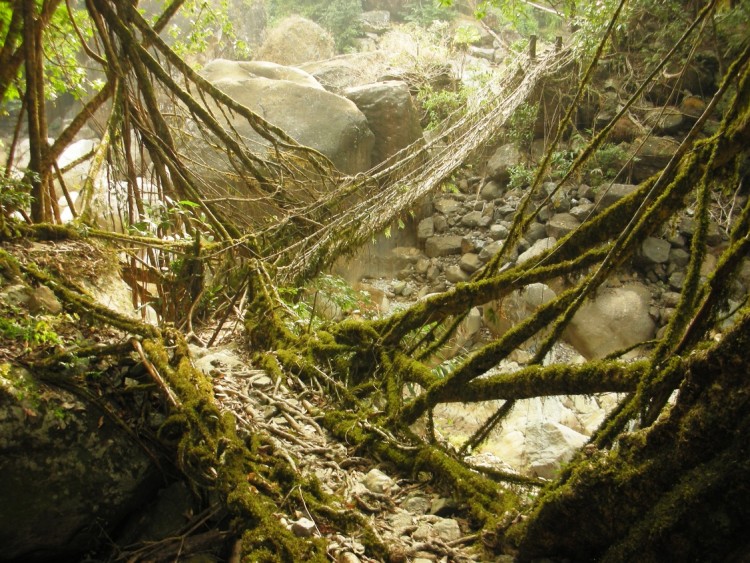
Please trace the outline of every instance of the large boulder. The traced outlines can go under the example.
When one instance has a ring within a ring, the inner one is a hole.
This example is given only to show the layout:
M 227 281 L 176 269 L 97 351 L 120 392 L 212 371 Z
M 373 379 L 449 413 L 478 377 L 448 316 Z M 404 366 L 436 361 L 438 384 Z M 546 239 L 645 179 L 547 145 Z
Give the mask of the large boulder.
M 486 171 L 487 177 L 502 183 L 507 183 L 510 177 L 510 169 L 522 163 L 524 158 L 515 143 L 509 143 L 499 147 L 491 157 L 487 163 Z
M 531 315 L 540 307 L 557 297 L 553 289 L 543 283 L 533 283 L 521 289 L 512 292 L 502 300 L 496 300 L 489 303 L 484 307 L 484 318 L 485 324 L 494 335 L 501 336 L 511 328 Z
M 331 58 L 335 53 L 335 47 L 334 40 L 330 33 L 311 20 L 298 16 L 292 16 L 284 19 L 272 29 L 268 31 L 266 38 L 255 56 L 257 60 L 269 61 L 284 65 L 298 65 L 303 63 Z
M 348 88 L 364 85 L 378 81 L 383 69 L 387 66 L 387 55 L 382 51 L 371 51 L 340 55 L 329 59 L 301 64 L 298 68 L 310 74 L 327 90 L 339 94 Z
M 636 161 L 632 169 L 632 176 L 634 181 L 640 183 L 654 174 L 661 171 L 667 164 L 673 156 L 679 147 L 679 143 L 671 138 L 665 137 L 652 137 L 645 140 L 636 156 Z M 636 140 L 635 145 L 639 146 L 640 142 Z
M 242 62 L 219 59 L 209 63 L 202 71 L 203 76 L 225 93 L 283 130 L 300 143 L 318 150 L 329 158 L 343 172 L 352 174 L 369 169 L 374 138 L 365 117 L 351 101 L 326 91 L 308 74 L 303 71 L 266 62 Z M 264 143 L 244 118 L 235 115 L 231 124 L 240 135 Z
M 133 509 L 147 503 L 160 480 L 151 460 L 141 445 L 122 429 L 94 404 L 85 402 L 71 392 L 41 385 L 25 370 L 0 363 L 0 500 L 0 542 L 3 560 L 76 560 L 97 544 L 103 534 L 110 534 Z
M 595 297 L 585 303 L 574 316 L 564 334 L 566 339 L 577 351 L 588 359 L 601 358 L 612 353 L 652 339 L 655 333 L 656 326 L 649 313 L 651 293 L 643 284 L 634 283 L 620 287 L 605 288 L 599 291 Z
M 419 114 L 406 83 L 401 81 L 384 81 L 347 89 L 344 95 L 354 103 L 366 117 L 370 128 L 375 137 L 372 155 L 372 163 L 377 164 L 384 161 L 397 153 L 402 149 L 422 138 L 422 133 Z

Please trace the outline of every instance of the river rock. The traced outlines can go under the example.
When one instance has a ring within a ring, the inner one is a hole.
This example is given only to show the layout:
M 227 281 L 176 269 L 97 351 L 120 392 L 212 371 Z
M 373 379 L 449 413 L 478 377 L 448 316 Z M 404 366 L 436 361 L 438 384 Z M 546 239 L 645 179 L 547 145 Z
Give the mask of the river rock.
M 572 215 L 568 213 L 557 213 L 550 218 L 546 225 L 546 233 L 549 237 L 560 238 L 571 232 L 580 226 L 580 221 Z
M 446 235 L 444 236 L 434 236 L 427 239 L 425 243 L 425 252 L 427 256 L 431 258 L 452 255 L 461 253 L 463 236 L 458 235 Z
M 450 265 L 445 270 L 445 275 L 447 280 L 452 283 L 467 282 L 470 278 L 469 274 L 464 271 L 459 265 Z
M 472 274 L 482 267 L 483 263 L 479 258 L 478 254 L 472 253 L 465 253 L 459 262 L 459 267 L 468 274 Z
M 553 237 L 548 237 L 536 241 L 526 250 L 519 255 L 517 260 L 519 264 L 535 258 L 539 256 L 551 248 L 557 243 L 557 239 Z
M 334 40 L 330 33 L 311 20 L 298 16 L 290 16 L 280 21 L 275 27 L 268 31 L 266 38 L 255 56 L 256 60 L 273 62 L 283 65 L 297 65 L 308 62 L 328 59 L 334 56 L 335 52 Z
M 510 328 L 528 317 L 544 304 L 554 299 L 557 294 L 548 286 L 541 283 L 533 283 L 521 289 L 512 292 L 502 300 L 496 300 L 489 303 L 484 307 L 484 321 L 493 334 L 500 336 L 507 332 Z
M 480 195 L 483 200 L 487 201 L 491 201 L 496 199 L 502 196 L 503 192 L 502 186 L 497 182 L 493 180 L 490 180 L 483 185 L 480 191 Z
M 399 488 L 393 479 L 377 468 L 373 468 L 364 476 L 361 482 L 371 492 L 378 494 L 387 494 Z
M 434 220 L 431 216 L 423 219 L 418 223 L 417 228 L 417 237 L 420 242 L 423 242 L 427 239 L 431 237 L 435 234 L 435 229 Z
M 406 147 L 423 138 L 419 114 L 406 83 L 401 81 L 383 81 L 351 88 L 345 90 L 345 96 L 352 101 L 366 117 L 370 128 L 374 135 L 374 144 L 372 152 L 372 164 L 374 165 L 384 161 Z
M 35 315 L 42 313 L 48 313 L 54 315 L 60 314 L 63 308 L 61 303 L 52 290 L 45 285 L 41 285 L 32 291 L 27 305 L 30 313 Z
M 300 70 L 268 63 L 232 61 L 217 59 L 207 64 L 202 71 L 202 75 L 223 92 L 282 129 L 301 144 L 315 148 L 327 156 L 342 172 L 353 174 L 370 168 L 374 138 L 366 118 L 352 101 L 326 91 L 309 75 Z M 232 127 L 241 135 L 267 145 L 254 131 L 245 118 L 236 115 L 231 120 Z M 200 161 L 215 157 L 214 152 L 206 151 L 204 146 L 199 145 L 193 148 L 194 157 Z M 217 166 L 217 162 L 211 162 L 210 166 Z
M 486 173 L 488 177 L 497 181 L 503 184 L 507 183 L 510 177 L 510 168 L 520 164 L 523 158 L 515 143 L 508 143 L 498 148 L 487 163 Z
M 668 262 L 670 255 L 671 246 L 669 242 L 663 239 L 654 237 L 647 237 L 643 242 L 641 246 L 641 257 L 648 265 L 659 264 Z
M 670 135 L 680 130 L 685 125 L 685 121 L 683 114 L 679 108 L 672 106 L 664 106 L 666 107 L 655 108 L 647 112 L 645 119 L 645 124 L 652 127 L 657 135 Z
M 145 505 L 158 485 L 159 479 L 151 460 L 142 447 L 92 403 L 87 403 L 72 393 L 40 384 L 25 370 L 4 364 L 0 366 L 0 495 L 3 503 L 0 512 L 0 542 L 3 558 L 18 561 L 54 555 L 57 560 L 77 560 L 105 534 L 111 533 L 134 508 Z
M 596 199 L 599 209 L 605 209 L 629 195 L 637 189 L 637 185 L 625 184 L 613 184 L 609 186 L 606 186 L 597 193 L 597 197 Z
M 660 171 L 665 167 L 677 150 L 679 143 L 667 137 L 652 137 L 645 140 L 636 156 L 638 160 L 632 168 L 633 181 L 640 183 L 654 174 Z M 636 146 L 640 145 L 640 141 L 636 140 L 634 144 Z
M 586 301 L 574 316 L 564 334 L 565 339 L 580 353 L 588 359 L 601 358 L 611 353 L 651 339 L 655 333 L 655 324 L 649 313 L 651 294 L 647 287 L 638 283 L 617 287 L 600 289 L 594 298 Z
M 531 425 L 525 429 L 525 448 L 527 452 L 529 472 L 537 477 L 552 479 L 556 476 L 562 465 L 571 459 L 575 451 L 587 443 L 588 437 L 562 424 L 555 422 L 546 421 Z
M 377 82 L 380 76 L 380 69 L 386 64 L 385 55 L 382 51 L 369 51 L 336 56 L 329 59 L 301 64 L 298 68 L 308 73 L 315 78 L 317 82 L 327 90 L 337 94 L 342 94 L 346 89 Z

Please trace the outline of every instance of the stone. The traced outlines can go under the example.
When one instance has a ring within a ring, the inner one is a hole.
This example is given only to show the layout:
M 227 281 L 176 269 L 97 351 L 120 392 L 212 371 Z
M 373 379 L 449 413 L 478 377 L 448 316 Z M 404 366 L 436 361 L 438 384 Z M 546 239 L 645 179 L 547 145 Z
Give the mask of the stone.
M 104 535 L 111 535 L 133 509 L 147 505 L 161 482 L 161 475 L 140 443 L 116 424 L 97 405 L 65 390 L 41 385 L 25 370 L 7 363 L 8 369 L 0 370 L 0 481 L 0 543 L 4 560 L 32 561 L 43 552 L 56 554 L 56 560 L 79 560 Z
M 446 218 L 442 215 L 436 215 L 432 217 L 433 219 L 434 229 L 435 233 L 441 233 L 445 232 L 448 228 L 448 223 Z
M 462 208 L 459 202 L 452 198 L 439 198 L 433 202 L 434 209 L 444 215 L 449 215 L 453 214 L 457 212 Z
M 664 239 L 653 237 L 647 237 L 643 242 L 641 246 L 641 258 L 649 265 L 666 263 L 669 259 L 671 247 L 670 243 Z
M 459 509 L 454 499 L 447 497 L 439 497 L 432 500 L 429 512 L 430 514 L 443 517 L 453 514 Z
M 435 234 L 435 228 L 434 219 L 431 217 L 427 217 L 419 222 L 417 226 L 417 237 L 420 242 L 423 242 L 427 239 L 431 237 Z
M 565 339 L 581 354 L 588 359 L 598 359 L 616 351 L 628 348 L 638 343 L 650 340 L 655 334 L 655 324 L 649 314 L 651 294 L 647 287 L 639 283 L 634 283 L 618 287 L 600 289 L 595 296 L 584 303 L 574 316 L 564 333 Z
M 31 297 L 32 289 L 28 286 L 21 284 L 16 284 L 2 288 L 0 292 L 0 300 L 8 305 L 18 307 L 27 305 Z
M 289 69 L 270 63 L 232 61 L 217 59 L 207 64 L 201 72 L 202 76 L 227 95 L 283 130 L 300 143 L 316 149 L 331 159 L 338 169 L 347 174 L 355 174 L 370 169 L 374 138 L 364 114 L 348 99 L 326 91 L 309 75 L 298 69 Z M 207 164 L 214 168 L 231 170 L 230 164 L 223 161 L 217 162 L 217 153 L 206 149 L 206 145 L 198 143 L 189 146 L 189 153 L 197 162 Z M 229 124 L 219 117 L 220 124 L 232 127 L 241 135 L 268 147 L 271 155 L 270 145 L 256 133 L 244 117 L 233 115 Z
M 625 184 L 613 184 L 597 192 L 596 203 L 601 211 L 629 195 L 637 189 L 637 185 Z
M 390 251 L 393 270 L 397 271 L 402 270 L 410 265 L 415 265 L 421 259 L 425 257 L 420 249 L 413 247 L 395 247 Z
M 346 89 L 379 81 L 379 70 L 386 61 L 382 52 L 373 51 L 371 52 L 360 52 L 337 56 L 333 58 L 296 65 L 299 69 L 305 71 L 315 78 L 317 82 L 327 90 L 342 95 Z
M 517 262 L 520 264 L 533 259 L 539 256 L 551 248 L 557 243 L 557 239 L 553 237 L 547 237 L 534 242 L 532 246 L 519 255 Z
M 445 275 L 447 280 L 452 283 L 467 282 L 471 277 L 458 265 L 452 265 L 445 269 Z
M 372 10 L 363 12 L 360 15 L 360 20 L 362 27 L 362 31 L 366 33 L 372 33 L 381 34 L 385 32 L 390 28 L 391 20 L 391 13 L 386 10 Z
M 681 248 L 672 248 L 669 252 L 669 261 L 677 267 L 682 268 L 686 267 L 689 263 L 690 255 L 687 251 Z
M 675 291 L 666 291 L 662 296 L 662 301 L 665 307 L 675 308 L 679 302 L 680 298 L 681 298 L 681 294 Z
M 508 143 L 498 148 L 486 164 L 486 173 L 488 177 L 501 183 L 507 183 L 510 178 L 510 169 L 518 165 L 524 160 L 521 154 L 515 143 Z
M 501 185 L 497 182 L 493 180 L 490 180 L 483 185 L 480 191 L 480 196 L 483 200 L 487 201 L 491 201 L 501 197 L 503 193 L 503 189 Z
M 524 236 L 525 240 L 532 244 L 539 240 L 547 237 L 547 230 L 545 224 L 537 222 L 532 222 L 529 226 Z
M 465 253 L 459 262 L 459 267 L 468 274 L 472 274 L 481 268 L 483 264 L 478 255 L 474 253 Z
M 546 225 L 546 233 L 549 237 L 560 238 L 571 232 L 580 226 L 580 221 L 572 215 L 568 213 L 559 213 L 552 216 Z
M 32 291 L 27 304 L 30 313 L 34 315 L 42 313 L 48 313 L 54 315 L 61 313 L 63 308 L 61 303 L 52 290 L 45 285 L 41 285 Z
M 383 81 L 346 89 L 344 95 L 353 102 L 366 117 L 370 129 L 374 135 L 374 145 L 372 151 L 372 165 L 383 162 L 403 149 L 418 141 L 423 139 L 419 114 L 406 83 L 401 81 Z
M 361 563 L 361 559 L 353 553 L 349 552 L 345 552 L 338 555 L 336 559 L 336 563 Z
M 594 204 L 586 202 L 587 203 L 580 203 L 574 207 L 571 208 L 569 212 L 571 215 L 579 221 L 582 222 L 589 218 L 592 215 L 596 208 Z
M 407 497 L 401 504 L 401 508 L 413 514 L 426 514 L 430 510 L 431 504 L 431 500 L 425 496 L 417 495 Z
M 452 255 L 461 253 L 463 236 L 457 235 L 447 235 L 445 236 L 434 236 L 427 239 L 425 243 L 425 252 L 427 256 L 431 258 Z
M 636 156 L 637 160 L 632 169 L 632 176 L 634 181 L 639 183 L 643 181 L 664 168 L 680 146 L 678 142 L 666 137 L 659 137 L 651 136 L 644 142 Z M 638 146 L 640 143 L 637 139 L 633 145 Z
M 481 251 L 478 256 L 479 260 L 483 263 L 485 263 L 491 259 L 496 253 L 502 249 L 505 240 L 499 240 L 485 246 Z
M 677 292 L 681 291 L 684 283 L 685 277 L 685 273 L 679 270 L 674 272 L 670 275 L 668 279 L 668 283 L 670 288 Z
M 647 112 L 645 118 L 645 124 L 654 128 L 654 132 L 658 135 L 670 135 L 680 130 L 685 124 L 685 120 L 682 113 L 679 108 L 672 106 L 664 106 L 659 108 L 655 108 Z
M 365 475 L 361 482 L 371 492 L 378 494 L 387 494 L 399 488 L 398 487 L 393 479 L 377 468 L 373 468 Z
M 708 226 L 706 237 L 706 242 L 708 246 L 717 246 L 723 242 L 724 236 L 719 226 L 715 221 L 711 221 Z
M 461 224 L 466 227 L 473 228 L 477 227 L 483 217 L 481 211 L 472 211 L 462 216 L 461 220 Z
M 681 234 L 687 237 L 692 238 L 696 231 L 698 227 L 697 221 L 693 217 L 685 216 L 680 220 L 679 229 Z
M 588 440 L 586 436 L 560 423 L 547 421 L 528 426 L 525 431 L 525 448 L 528 453 L 528 466 L 530 473 L 544 479 L 552 479 L 556 477 L 562 465 L 570 460 L 575 452 L 586 444 Z
M 513 291 L 503 299 L 489 302 L 484 308 L 484 323 L 495 336 L 501 336 L 515 325 L 532 315 L 539 307 L 555 298 L 557 294 L 548 286 L 541 283 L 533 283 L 521 289 Z
M 501 224 L 495 224 L 490 226 L 489 231 L 490 237 L 495 240 L 503 240 L 508 238 L 510 232 L 508 228 Z
M 589 185 L 585 184 L 581 184 L 578 188 L 578 194 L 579 198 L 583 198 L 591 202 L 595 201 L 596 195 L 596 189 Z
M 307 538 L 312 537 L 316 531 L 317 527 L 314 521 L 304 517 L 303 517 L 291 523 L 291 530 L 294 535 L 298 537 Z
M 461 531 L 458 523 L 456 520 L 447 518 L 442 518 L 432 525 L 433 531 L 438 538 L 447 543 L 457 540 L 461 537 Z
M 311 20 L 298 16 L 290 16 L 282 20 L 273 28 L 267 32 L 266 38 L 255 55 L 256 60 L 273 62 L 284 65 L 297 65 L 308 62 L 329 59 L 335 55 L 335 49 L 334 40 L 330 33 Z

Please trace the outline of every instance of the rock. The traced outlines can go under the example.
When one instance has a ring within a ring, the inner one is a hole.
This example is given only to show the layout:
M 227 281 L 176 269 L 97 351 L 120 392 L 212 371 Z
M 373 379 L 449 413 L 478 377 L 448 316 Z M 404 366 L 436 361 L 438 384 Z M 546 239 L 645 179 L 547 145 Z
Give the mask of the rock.
M 447 543 L 459 539 L 461 536 L 461 531 L 457 521 L 453 519 L 442 518 L 432 525 L 433 531 L 438 538 Z
M 326 89 L 334 93 L 343 94 L 346 89 L 372 83 L 378 81 L 381 67 L 385 64 L 384 52 L 372 51 L 370 52 L 362 52 L 340 55 L 330 59 L 300 64 L 298 68 L 308 73 L 315 78 L 318 83 Z
M 472 211 L 462 216 L 461 221 L 461 225 L 471 228 L 476 228 L 479 224 L 483 217 L 481 211 Z
M 309 75 L 300 70 L 267 63 L 230 61 L 219 59 L 209 62 L 200 73 L 212 84 L 234 99 L 282 129 L 301 144 L 315 148 L 327 156 L 343 173 L 354 174 L 370 168 L 374 137 L 368 126 L 367 119 L 351 101 L 326 91 Z M 244 118 L 235 115 L 230 123 L 239 134 L 268 147 L 267 142 L 260 138 Z M 198 144 L 192 147 L 193 157 L 202 162 L 217 157 L 213 151 L 207 151 L 205 145 Z M 211 161 L 209 166 L 229 168 L 229 163 L 218 163 Z
M 448 228 L 448 223 L 446 218 L 442 215 L 439 214 L 432 217 L 434 226 L 435 233 L 441 233 L 445 232 Z
M 68 391 L 39 385 L 27 371 L 5 364 L 0 371 L 0 496 L 3 504 L 0 513 L 0 541 L 3 559 L 30 560 L 44 554 L 54 554 L 56 560 L 78 560 L 105 534 L 110 534 L 134 508 L 146 505 L 161 479 L 151 460 L 140 444 L 113 422 L 96 404 L 86 402 Z
M 488 177 L 501 183 L 508 183 L 510 176 L 510 168 L 519 165 L 523 160 L 522 155 L 514 143 L 510 143 L 500 146 L 488 161 L 486 171 Z
M 304 538 L 308 538 L 313 536 L 317 528 L 315 522 L 307 518 L 303 517 L 291 523 L 291 530 L 295 536 Z
M 694 96 L 685 96 L 680 103 L 679 110 L 687 119 L 688 123 L 694 123 L 706 109 L 706 102 L 698 96 Z
M 501 185 L 497 182 L 493 180 L 490 180 L 483 185 L 480 191 L 480 196 L 483 200 L 487 201 L 491 201 L 501 197 L 503 193 L 503 189 Z
M 353 553 L 349 552 L 345 552 L 338 555 L 336 559 L 336 563 L 361 563 L 360 558 Z
M 492 301 L 484 307 L 484 322 L 494 335 L 501 336 L 511 328 L 531 315 L 540 307 L 556 297 L 556 293 L 547 285 L 540 283 L 533 283 L 519 290 L 515 290 L 503 299 Z
M 406 83 L 401 81 L 385 81 L 346 89 L 345 96 L 353 102 L 365 116 L 374 137 L 374 144 L 372 152 L 372 165 L 381 163 L 404 148 L 423 138 L 419 114 Z
M 509 235 L 509 229 L 501 224 L 495 224 L 490 226 L 489 233 L 491 238 L 495 240 L 502 240 L 506 239 Z
M 580 353 L 588 359 L 601 358 L 611 353 L 651 339 L 654 335 L 656 326 L 649 314 L 651 295 L 647 287 L 641 284 L 635 283 L 620 287 L 600 289 L 594 298 L 586 302 L 574 316 L 564 334 L 565 339 Z
M 392 268 L 397 271 L 403 270 L 405 268 L 410 265 L 416 265 L 420 259 L 425 257 L 420 249 L 413 247 L 395 247 L 390 251 Z
M 575 431 L 568 427 L 556 422 L 542 422 L 528 426 L 525 432 L 526 441 L 525 448 L 528 453 L 528 461 L 529 471 L 536 476 L 547 479 L 555 478 L 562 465 L 571 459 L 575 451 L 587 443 L 588 438 L 584 435 Z
M 48 313 L 54 315 L 60 314 L 63 308 L 61 303 L 52 290 L 45 285 L 42 285 L 32 291 L 27 304 L 30 313 L 34 315 L 42 313 Z
M 459 262 L 459 266 L 465 273 L 472 274 L 481 268 L 483 264 L 478 255 L 474 253 L 465 253 Z
M 417 237 L 420 242 L 423 242 L 427 239 L 431 237 L 435 234 L 435 230 L 434 221 L 432 217 L 427 217 L 419 222 L 417 226 Z
M 580 226 L 580 222 L 569 213 L 557 213 L 551 217 L 546 226 L 546 233 L 549 237 L 560 238 L 571 232 Z
M 706 242 L 708 246 L 717 246 L 723 242 L 724 236 L 719 226 L 715 221 L 711 221 L 708 226 L 706 237 Z
M 646 113 L 645 124 L 652 127 L 657 135 L 670 135 L 680 130 L 685 125 L 685 121 L 683 114 L 679 108 L 672 106 L 666 106 L 650 110 Z
M 637 185 L 625 184 L 613 184 L 600 191 L 597 195 L 596 201 L 599 209 L 602 210 L 610 206 L 637 190 Z
M 670 288 L 676 291 L 681 291 L 684 283 L 685 277 L 685 273 L 681 271 L 675 271 L 670 275 L 668 280 Z
M 435 210 L 444 215 L 450 215 L 455 213 L 459 211 L 461 207 L 460 203 L 454 199 L 450 198 L 441 198 L 434 201 L 433 204 Z
M 663 169 L 675 153 L 680 143 L 668 138 L 651 136 L 644 143 L 636 156 L 637 160 L 632 170 L 633 180 L 639 183 Z M 637 146 L 641 143 L 637 141 L 633 144 Z
M 372 10 L 370 11 L 362 12 L 360 16 L 360 21 L 362 26 L 362 30 L 366 33 L 370 33 L 381 34 L 385 32 L 390 28 L 391 20 L 391 13 L 386 10 Z
M 521 254 L 519 256 L 517 261 L 519 264 L 535 258 L 539 256 L 551 248 L 557 243 L 557 239 L 553 237 L 547 237 L 534 242 L 533 245 Z
M 378 469 L 377 468 L 373 468 L 365 475 L 361 482 L 371 492 L 378 494 L 387 494 L 399 488 L 398 487 L 393 479 Z
M 582 222 L 589 218 L 594 211 L 596 207 L 594 204 L 586 202 L 588 203 L 581 203 L 570 209 L 569 213 L 575 218 L 579 221 Z
M 488 262 L 496 253 L 502 249 L 505 240 L 499 240 L 485 246 L 480 252 L 478 256 L 479 260 L 483 263 Z
M 467 282 L 471 277 L 458 265 L 452 265 L 445 269 L 445 275 L 447 280 L 452 283 Z
M 330 33 L 311 20 L 298 16 L 291 16 L 280 21 L 275 27 L 268 31 L 266 38 L 256 54 L 255 59 L 263 61 L 269 61 L 284 65 L 297 65 L 308 62 L 328 59 L 334 56 L 335 52 L 334 40 Z
M 429 498 L 419 495 L 415 495 L 407 498 L 401 504 L 401 508 L 413 514 L 418 515 L 425 514 L 430 510 L 431 502 Z
M 425 252 L 427 256 L 431 258 L 452 255 L 461 253 L 463 236 L 457 235 L 447 235 L 445 236 L 434 236 L 427 239 L 425 243 Z
M 8 305 L 18 307 L 27 305 L 31 297 L 32 289 L 28 286 L 21 284 L 15 284 L 10 286 L 5 287 L 0 290 L 0 300 Z
M 524 236 L 525 240 L 532 244 L 548 236 L 546 227 L 544 224 L 537 222 L 532 222 Z
M 648 265 L 659 264 L 668 262 L 670 254 L 671 246 L 669 242 L 663 239 L 652 237 L 647 237 L 643 242 L 641 246 L 641 257 Z
M 689 262 L 690 256 L 688 252 L 681 248 L 672 248 L 669 252 L 669 261 L 679 268 L 683 268 L 687 266 Z

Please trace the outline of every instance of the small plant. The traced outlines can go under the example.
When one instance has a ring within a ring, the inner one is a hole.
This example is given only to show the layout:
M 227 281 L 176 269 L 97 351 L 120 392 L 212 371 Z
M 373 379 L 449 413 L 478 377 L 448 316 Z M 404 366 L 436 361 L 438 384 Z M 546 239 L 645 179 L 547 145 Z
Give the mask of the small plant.
M 24 342 L 26 348 L 32 348 L 42 346 L 61 344 L 61 338 L 53 329 L 49 322 L 44 319 L 37 319 L 33 318 L 25 319 L 20 318 L 17 320 L 6 318 L 0 318 L 0 336 L 10 340 L 19 340 Z
M 418 0 L 408 3 L 405 8 L 404 20 L 426 27 L 430 26 L 434 21 L 451 21 L 455 16 L 456 10 L 452 3 L 441 0 Z
M 466 107 L 468 92 L 466 88 L 461 87 L 456 90 L 435 90 L 432 86 L 426 85 L 420 89 L 417 98 L 426 114 L 428 119 L 425 129 L 430 130 L 435 128 L 443 121 L 455 112 L 460 111 Z
M 528 151 L 534 138 L 534 132 L 538 111 L 538 105 L 525 102 L 519 106 L 511 117 L 506 131 L 507 140 L 515 144 L 520 151 Z
M 518 164 L 509 168 L 510 177 L 508 187 L 509 189 L 522 188 L 530 186 L 534 178 L 534 170 L 522 164 Z
M 614 144 L 608 143 L 602 145 L 594 154 L 592 158 L 593 167 L 600 169 L 603 175 L 604 179 L 610 180 L 615 178 L 628 159 L 627 151 L 623 148 Z

